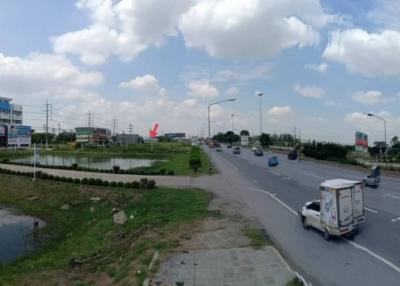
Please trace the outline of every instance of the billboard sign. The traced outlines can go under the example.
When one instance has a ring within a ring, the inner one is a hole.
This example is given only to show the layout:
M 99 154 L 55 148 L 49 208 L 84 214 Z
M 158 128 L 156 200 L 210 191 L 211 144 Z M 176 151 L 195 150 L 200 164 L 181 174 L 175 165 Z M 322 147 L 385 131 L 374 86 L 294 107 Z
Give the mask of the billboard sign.
M 241 146 L 248 146 L 249 144 L 249 136 L 241 136 Z
M 29 126 L 23 126 L 11 125 L 9 126 L 8 135 L 8 146 L 23 147 L 27 147 L 31 146 L 31 127 Z
M 368 152 L 368 135 L 365 133 L 358 131 L 356 131 L 355 140 L 355 150 L 359 152 Z

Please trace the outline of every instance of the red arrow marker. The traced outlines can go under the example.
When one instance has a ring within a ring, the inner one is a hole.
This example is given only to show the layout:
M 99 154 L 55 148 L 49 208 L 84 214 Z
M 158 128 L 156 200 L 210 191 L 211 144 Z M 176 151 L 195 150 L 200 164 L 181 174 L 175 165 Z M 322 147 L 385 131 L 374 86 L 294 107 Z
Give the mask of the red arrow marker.
M 158 134 L 157 130 L 159 125 L 160 124 L 156 123 L 153 128 L 153 129 L 150 130 L 149 135 L 151 138 L 155 138 Z

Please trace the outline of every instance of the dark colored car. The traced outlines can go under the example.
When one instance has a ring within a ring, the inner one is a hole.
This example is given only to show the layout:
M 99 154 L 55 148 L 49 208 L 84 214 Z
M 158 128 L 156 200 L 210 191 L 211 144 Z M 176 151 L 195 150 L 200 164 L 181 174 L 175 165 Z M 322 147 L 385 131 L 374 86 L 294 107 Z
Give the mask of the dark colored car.
M 234 147 L 233 150 L 233 154 L 240 154 L 241 152 L 240 147 Z
M 227 147 L 228 148 L 230 149 L 231 147 L 232 149 L 232 145 L 230 144 L 228 144 Z
M 263 151 L 261 149 L 257 149 L 254 151 L 254 155 L 257 156 L 263 156 Z
M 270 157 L 268 161 L 268 165 L 271 167 L 276 166 L 279 164 L 278 158 L 275 156 L 271 156 L 273 157 Z
M 297 150 L 291 150 L 288 154 L 288 159 L 291 160 L 296 160 L 298 156 L 298 154 Z

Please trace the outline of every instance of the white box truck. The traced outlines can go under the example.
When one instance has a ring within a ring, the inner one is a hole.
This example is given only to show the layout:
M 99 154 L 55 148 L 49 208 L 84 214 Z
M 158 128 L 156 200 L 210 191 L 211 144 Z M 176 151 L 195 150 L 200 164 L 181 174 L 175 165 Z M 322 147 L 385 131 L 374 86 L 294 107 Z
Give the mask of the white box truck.
M 331 236 L 341 236 L 347 234 L 354 234 L 361 223 L 365 221 L 365 216 L 363 192 L 363 186 L 361 182 L 342 179 L 334 179 L 325 181 L 320 185 L 321 199 L 319 200 L 308 202 L 298 211 L 302 222 L 305 228 L 312 227 L 323 232 L 325 239 L 329 240 Z

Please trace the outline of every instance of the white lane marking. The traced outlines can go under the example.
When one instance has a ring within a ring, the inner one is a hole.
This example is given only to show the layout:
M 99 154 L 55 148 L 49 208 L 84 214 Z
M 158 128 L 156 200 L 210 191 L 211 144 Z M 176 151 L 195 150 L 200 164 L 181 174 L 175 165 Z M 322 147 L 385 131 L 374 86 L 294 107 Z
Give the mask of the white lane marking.
M 298 216 L 298 213 L 285 203 L 278 198 L 277 198 L 276 194 L 268 193 L 270 192 L 261 189 L 251 188 L 246 188 L 260 193 L 261 193 L 265 194 L 277 201 L 279 203 L 287 209 L 292 213 L 297 216 Z
M 381 197 L 389 197 L 395 199 L 400 199 L 400 196 L 391 195 L 390 193 L 384 195 Z
M 319 179 L 324 179 L 324 178 L 313 173 L 307 172 L 303 172 L 303 174 L 313 177 Z
M 392 219 L 391 221 L 393 222 L 400 221 L 400 217 L 398 218 Z
M 365 207 L 364 206 L 365 210 L 366 210 L 373 213 L 378 214 L 379 212 L 375 210 Z
M 238 169 L 235 165 L 226 159 L 221 156 L 220 157 L 220 158 L 231 166 L 234 170 L 236 172 Z
M 278 177 L 282 176 L 278 173 L 272 170 L 271 169 L 270 173 L 276 176 L 280 176 Z
M 365 252 L 382 262 L 397 272 L 400 273 L 400 268 L 391 262 L 375 253 L 367 248 L 352 241 L 350 241 L 346 239 L 344 239 L 345 241 L 349 243 L 356 248 Z M 298 213 L 282 201 L 275 196 L 274 196 L 270 193 L 264 190 L 257 189 L 253 188 L 247 188 L 258 192 L 263 193 L 269 196 L 275 200 L 287 209 L 293 214 L 298 217 Z
M 367 248 L 352 241 L 345 239 L 345 241 L 346 241 L 358 249 L 359 249 L 369 254 L 382 262 L 397 272 L 400 273 L 400 268 L 391 262 L 384 258 L 373 252 Z

